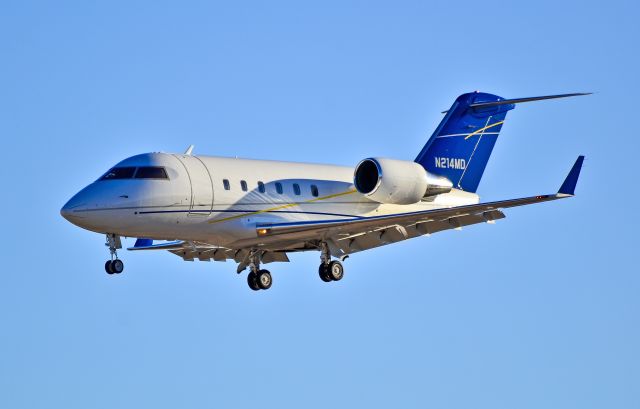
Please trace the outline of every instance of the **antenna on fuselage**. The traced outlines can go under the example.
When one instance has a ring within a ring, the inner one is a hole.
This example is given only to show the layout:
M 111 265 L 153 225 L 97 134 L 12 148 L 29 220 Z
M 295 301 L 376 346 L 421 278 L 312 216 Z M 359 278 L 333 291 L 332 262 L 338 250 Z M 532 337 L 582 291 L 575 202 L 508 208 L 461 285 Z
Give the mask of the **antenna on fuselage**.
M 184 153 L 184 155 L 190 156 L 191 155 L 194 148 L 194 145 L 190 145 Z

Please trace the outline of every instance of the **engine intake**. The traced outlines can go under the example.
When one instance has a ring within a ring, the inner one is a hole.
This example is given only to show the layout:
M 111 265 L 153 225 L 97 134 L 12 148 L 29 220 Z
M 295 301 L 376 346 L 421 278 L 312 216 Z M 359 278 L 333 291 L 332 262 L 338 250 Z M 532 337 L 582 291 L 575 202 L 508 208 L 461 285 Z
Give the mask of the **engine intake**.
M 414 204 L 427 197 L 449 192 L 453 186 L 447 178 L 429 173 L 419 164 L 414 162 L 382 158 L 368 158 L 361 161 L 356 167 L 354 174 L 354 185 L 359 192 L 374 201 L 387 204 Z

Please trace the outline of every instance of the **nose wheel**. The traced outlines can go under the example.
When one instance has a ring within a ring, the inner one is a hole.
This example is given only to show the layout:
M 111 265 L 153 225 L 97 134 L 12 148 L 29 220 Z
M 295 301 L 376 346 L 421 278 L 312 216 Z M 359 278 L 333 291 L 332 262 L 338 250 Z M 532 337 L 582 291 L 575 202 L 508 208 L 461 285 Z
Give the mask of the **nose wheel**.
M 124 269 L 124 264 L 120 259 L 116 259 L 114 260 L 108 260 L 105 264 L 105 271 L 109 274 L 121 274 Z
M 120 274 L 124 269 L 124 264 L 121 260 L 117 258 L 117 249 L 122 247 L 120 237 L 113 234 L 107 234 L 105 246 L 109 247 L 111 259 L 105 262 L 105 271 L 109 274 Z

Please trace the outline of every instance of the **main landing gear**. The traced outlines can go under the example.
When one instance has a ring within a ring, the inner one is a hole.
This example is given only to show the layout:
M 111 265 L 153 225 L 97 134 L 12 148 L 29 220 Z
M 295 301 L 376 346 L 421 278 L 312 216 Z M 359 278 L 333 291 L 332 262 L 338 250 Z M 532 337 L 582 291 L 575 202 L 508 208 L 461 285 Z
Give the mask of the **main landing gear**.
M 337 281 L 341 280 L 344 275 L 344 268 L 341 262 L 337 260 L 331 261 L 330 251 L 326 242 L 321 242 L 321 263 L 319 267 L 319 275 L 322 281 L 326 282 Z
M 260 270 L 256 271 L 252 271 L 248 274 L 247 279 L 248 284 L 251 289 L 255 291 L 261 290 L 265 290 L 270 288 L 272 284 L 272 280 L 271 273 L 267 270 Z
M 255 291 L 262 290 L 266 290 L 270 288 L 272 284 L 272 277 L 269 271 L 264 269 L 260 269 L 260 252 L 255 252 L 250 255 L 250 271 L 247 277 L 247 281 L 250 288 Z
M 124 264 L 121 260 L 117 258 L 117 249 L 122 247 L 120 237 L 113 234 L 107 234 L 105 246 L 109 247 L 111 259 L 106 261 L 105 266 L 105 271 L 109 274 L 120 274 L 124 269 Z
M 341 262 L 337 260 L 333 260 L 327 264 L 321 263 L 319 267 L 319 275 L 321 279 L 325 282 L 338 281 L 342 279 L 344 275 L 344 270 L 343 266 Z
M 248 286 L 254 291 L 265 290 L 270 288 L 272 284 L 272 277 L 270 272 L 264 269 L 260 269 L 260 265 L 262 257 L 263 251 L 259 250 L 253 250 L 250 254 L 248 259 L 248 266 L 250 271 L 247 277 Z M 320 278 L 325 282 L 340 281 L 344 276 L 344 268 L 341 260 L 331 260 L 331 254 L 326 242 L 320 243 L 321 257 L 321 263 L 318 270 Z M 247 264 L 241 264 L 238 272 L 241 272 Z

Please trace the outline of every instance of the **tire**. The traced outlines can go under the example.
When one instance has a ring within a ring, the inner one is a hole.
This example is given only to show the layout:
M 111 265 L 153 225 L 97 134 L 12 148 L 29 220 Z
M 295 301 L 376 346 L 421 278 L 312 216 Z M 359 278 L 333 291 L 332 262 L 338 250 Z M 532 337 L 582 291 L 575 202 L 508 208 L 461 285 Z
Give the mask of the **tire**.
M 328 270 L 328 265 L 321 263 L 318 270 L 319 276 L 323 282 L 328 282 L 332 281 L 328 274 L 329 268 Z
M 111 260 L 107 260 L 105 264 L 105 270 L 107 273 L 108 274 L 114 274 L 114 271 L 112 269 L 112 262 Z
M 256 274 L 252 272 L 250 272 L 247 277 L 247 282 L 249 286 L 252 290 L 256 291 L 260 290 L 260 287 L 258 287 L 257 278 Z
M 334 281 L 338 281 L 342 279 L 344 275 L 344 269 L 341 262 L 336 260 L 333 260 L 329 265 L 327 270 L 327 274 L 330 279 Z
M 111 262 L 111 270 L 116 274 L 121 274 L 124 269 L 124 264 L 121 260 L 117 259 L 116 259 Z
M 267 270 L 260 270 L 257 275 L 257 284 L 259 288 L 265 290 L 270 288 L 272 284 L 272 278 L 270 272 Z

